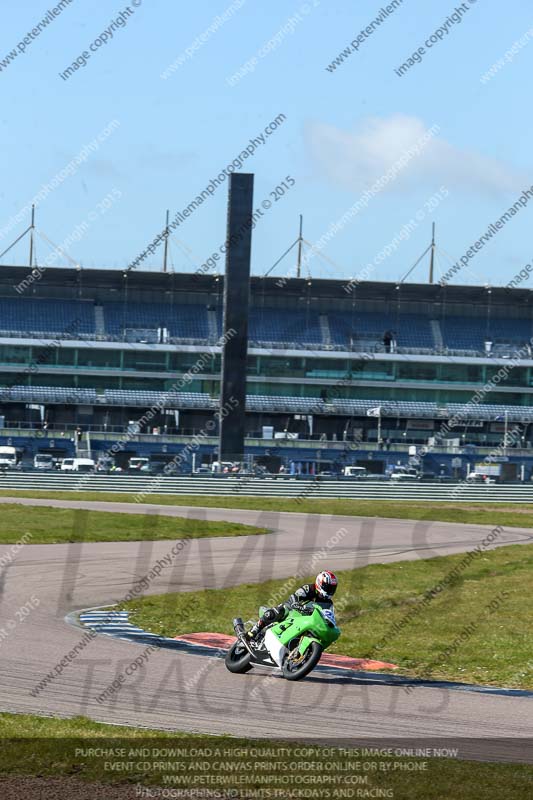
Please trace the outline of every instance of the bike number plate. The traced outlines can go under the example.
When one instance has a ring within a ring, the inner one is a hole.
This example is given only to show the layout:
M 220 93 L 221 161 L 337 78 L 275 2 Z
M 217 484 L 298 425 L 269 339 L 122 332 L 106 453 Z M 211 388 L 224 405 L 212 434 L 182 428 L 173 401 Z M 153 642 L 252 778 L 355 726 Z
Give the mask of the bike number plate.
M 323 616 L 330 622 L 334 625 L 336 625 L 336 621 L 334 612 L 332 610 L 328 609 L 323 609 L 322 612 Z

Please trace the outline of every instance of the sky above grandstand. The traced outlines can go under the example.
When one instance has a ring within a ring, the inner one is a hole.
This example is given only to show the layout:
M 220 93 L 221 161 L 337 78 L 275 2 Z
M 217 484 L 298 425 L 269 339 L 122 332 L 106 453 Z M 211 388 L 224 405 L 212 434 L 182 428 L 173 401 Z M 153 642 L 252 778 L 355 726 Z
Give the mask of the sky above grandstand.
M 131 0 L 129 6 L 106 2 L 24 0 L 3 9 L 0 55 L 2 183 L 0 189 L 0 251 L 29 226 L 31 202 L 37 204 L 36 256 L 38 265 L 162 269 L 163 244 L 155 241 L 164 228 L 166 208 L 174 225 L 170 238 L 169 266 L 176 271 L 222 271 L 229 171 L 255 173 L 255 217 L 252 272 L 264 275 L 298 236 L 299 213 L 304 215 L 304 238 L 316 247 L 303 266 L 315 278 L 401 280 L 429 244 L 432 220 L 437 226 L 436 280 L 452 273 L 451 283 L 504 285 L 524 269 L 523 287 L 529 286 L 533 192 L 531 76 L 533 72 L 533 18 L 529 0 L 468 0 L 464 2 L 316 0 L 212 0 L 199 4 L 160 0 Z M 3 264 L 27 264 L 28 248 L 25 238 L 1 259 Z M 295 249 L 271 274 L 294 276 Z M 411 273 L 408 281 L 427 281 L 427 258 Z

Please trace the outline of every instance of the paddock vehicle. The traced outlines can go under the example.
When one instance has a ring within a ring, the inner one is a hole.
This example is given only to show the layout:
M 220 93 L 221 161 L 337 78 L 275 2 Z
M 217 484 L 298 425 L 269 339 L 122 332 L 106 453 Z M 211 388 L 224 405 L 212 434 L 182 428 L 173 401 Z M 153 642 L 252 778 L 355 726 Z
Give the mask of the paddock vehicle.
M 466 477 L 467 483 L 475 483 L 488 484 L 495 483 L 495 479 L 488 476 L 488 475 L 478 472 L 470 472 Z
M 39 453 L 34 456 L 33 465 L 34 469 L 41 470 L 51 470 L 55 469 L 55 461 L 52 455 Z
M 141 471 L 145 472 L 150 470 L 150 459 L 145 457 L 130 457 L 128 464 L 128 469 L 134 471 L 141 472 Z
M 418 470 L 412 467 L 396 467 L 390 476 L 392 481 L 414 481 L 419 480 L 419 474 Z
M 489 460 L 475 464 L 474 470 L 469 473 L 466 478 L 468 482 L 501 483 L 515 481 L 518 479 L 518 464 L 507 462 L 494 463 Z
M 226 655 L 225 662 L 227 669 L 234 673 L 244 673 L 256 666 L 279 667 L 285 679 L 295 681 L 305 677 L 317 665 L 324 650 L 339 638 L 341 632 L 337 625 L 333 609 L 323 607 L 319 602 L 312 602 L 292 608 L 284 620 L 266 627 L 262 630 L 257 639 L 251 641 L 247 638 L 244 624 L 241 618 L 234 619 L 233 624 L 237 639 Z M 262 607 L 259 611 L 260 617 L 266 609 Z
M 78 472 L 94 472 L 96 467 L 94 459 L 84 458 L 64 458 L 61 464 L 61 471 Z
M 351 478 L 365 478 L 369 477 L 368 471 L 364 467 L 356 466 L 345 466 L 344 469 L 344 476 Z
M 0 469 L 4 470 L 9 469 L 13 469 L 17 468 L 18 464 L 17 453 L 16 448 L 11 446 L 0 446 Z

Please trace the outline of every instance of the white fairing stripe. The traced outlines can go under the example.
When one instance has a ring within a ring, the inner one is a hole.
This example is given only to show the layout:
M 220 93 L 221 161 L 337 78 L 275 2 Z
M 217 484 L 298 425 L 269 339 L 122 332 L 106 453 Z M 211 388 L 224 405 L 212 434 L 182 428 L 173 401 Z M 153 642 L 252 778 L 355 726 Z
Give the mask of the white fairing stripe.
M 274 662 L 281 668 L 285 656 L 288 652 L 287 649 L 273 632 L 272 629 L 268 629 L 265 634 L 264 641 L 266 648 Z

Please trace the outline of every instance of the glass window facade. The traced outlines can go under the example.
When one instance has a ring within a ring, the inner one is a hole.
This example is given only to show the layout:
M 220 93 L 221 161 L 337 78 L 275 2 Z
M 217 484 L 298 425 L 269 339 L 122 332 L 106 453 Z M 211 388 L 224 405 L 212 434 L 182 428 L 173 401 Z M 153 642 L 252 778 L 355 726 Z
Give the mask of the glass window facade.
M 22 346 L 10 345 L 0 345 L 0 363 L 5 364 L 26 364 L 30 363 L 31 357 L 30 352 L 31 354 L 30 348 Z
M 483 366 L 479 365 L 463 364 L 448 364 L 444 363 L 439 365 L 440 380 L 444 382 L 454 382 L 475 383 L 483 381 Z
M 77 351 L 77 367 L 100 368 L 120 368 L 121 364 L 121 350 L 90 348 L 79 348 Z
M 170 354 L 166 352 L 150 351 L 124 351 L 123 368 L 126 370 L 164 372 L 168 371 L 168 358 Z
M 468 402 L 476 390 L 493 381 L 495 387 L 485 395 L 484 402 L 533 406 L 533 368 L 509 363 L 498 365 L 491 363 L 464 363 L 394 360 L 350 358 L 314 356 L 308 353 L 292 356 L 273 353 L 249 356 L 247 372 L 249 378 L 247 390 L 250 394 L 290 396 L 321 397 L 325 391 L 331 396 L 348 399 L 397 400 L 417 400 L 442 404 Z M 169 391 L 180 376 L 190 372 L 193 380 L 182 389 L 218 396 L 221 357 L 210 353 L 163 351 L 153 348 L 147 350 L 94 347 L 68 347 L 65 343 L 33 347 L 7 343 L 0 345 L 0 367 L 10 370 L 0 374 L 0 385 L 24 385 L 77 386 L 97 389 L 114 388 Z M 100 375 L 85 375 L 84 370 L 101 371 Z M 139 372 L 153 373 L 153 377 L 138 377 Z M 346 379 L 354 381 L 354 386 L 343 385 Z M 199 372 L 191 374 L 198 365 Z
M 172 372 L 181 373 L 187 372 L 197 364 L 201 365 L 201 372 L 208 374 L 220 371 L 221 360 L 219 355 L 212 355 L 208 353 L 188 352 L 172 352 L 168 354 L 169 356 L 168 367 Z

